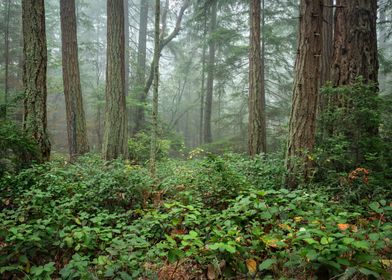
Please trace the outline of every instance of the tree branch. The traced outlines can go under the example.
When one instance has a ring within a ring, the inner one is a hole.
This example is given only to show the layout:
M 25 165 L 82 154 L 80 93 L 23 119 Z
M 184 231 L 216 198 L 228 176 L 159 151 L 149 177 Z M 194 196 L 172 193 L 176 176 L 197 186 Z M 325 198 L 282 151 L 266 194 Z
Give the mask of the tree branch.
M 185 1 L 179 12 L 176 23 L 175 27 L 171 33 L 165 38 L 160 41 L 159 54 L 160 54 L 165 46 L 169 43 L 177 36 L 181 29 L 181 25 L 183 17 L 184 14 L 186 10 L 190 5 L 190 0 L 185 0 Z M 147 96 L 149 91 L 152 84 L 154 73 L 154 68 L 153 66 L 155 62 L 154 59 L 151 63 L 150 72 L 144 88 L 144 95 Z

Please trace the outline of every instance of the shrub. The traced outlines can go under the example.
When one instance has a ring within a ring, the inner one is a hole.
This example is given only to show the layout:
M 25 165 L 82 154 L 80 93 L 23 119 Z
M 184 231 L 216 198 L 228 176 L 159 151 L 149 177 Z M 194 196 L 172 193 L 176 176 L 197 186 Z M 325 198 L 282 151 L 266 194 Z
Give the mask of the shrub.
M 25 167 L 29 166 L 30 162 L 29 159 L 34 158 L 37 153 L 37 147 L 34 141 L 29 137 L 20 129 L 18 125 L 10 121 L 0 121 L 0 176 L 2 176 L 7 172 L 14 173 Z

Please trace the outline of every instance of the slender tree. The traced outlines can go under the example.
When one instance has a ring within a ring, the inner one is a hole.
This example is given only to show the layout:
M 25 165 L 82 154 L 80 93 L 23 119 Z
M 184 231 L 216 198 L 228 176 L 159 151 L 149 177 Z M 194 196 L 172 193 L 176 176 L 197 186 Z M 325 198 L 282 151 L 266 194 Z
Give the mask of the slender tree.
M 87 138 L 85 113 L 84 112 L 80 78 L 78 56 L 77 33 L 75 6 L 75 0 L 60 0 L 61 29 L 62 41 L 62 58 L 63 80 L 65 100 L 66 109 L 67 127 L 69 151 L 71 161 L 73 161 L 77 156 L 85 153 L 89 150 Z
M 46 82 L 47 68 L 47 55 L 45 25 L 45 15 L 44 0 L 22 0 L 22 7 L 23 43 L 24 65 L 23 69 L 24 99 L 24 119 L 23 126 L 25 131 L 37 142 L 39 150 L 38 156 L 35 160 L 42 162 L 49 160 L 51 147 L 47 131 L 47 110 L 46 106 L 47 92 Z
M 315 126 L 321 63 L 322 42 L 323 4 L 323 0 L 301 0 L 300 5 L 300 14 L 299 35 L 297 55 L 295 66 L 295 75 L 291 114 L 289 126 L 289 137 L 286 157 L 286 165 L 288 172 L 287 184 L 293 189 L 297 184 L 296 176 L 299 172 L 303 173 L 305 179 L 309 178 L 311 167 L 311 161 L 309 155 L 313 150 L 315 142 Z M 295 158 L 299 159 L 301 163 L 296 162 Z
M 4 105 L 3 112 L 0 112 L 0 117 L 7 118 L 8 97 L 9 93 L 8 94 L 9 86 L 9 55 L 10 49 L 9 44 L 10 14 L 10 10 L 11 0 L 7 0 L 6 4 L 5 13 L 5 22 L 4 43 L 4 60 L 5 64 L 4 83 Z
M 215 0 L 211 4 L 209 30 L 209 50 L 207 66 L 207 75 L 206 96 L 204 112 L 204 142 L 208 143 L 212 142 L 211 124 L 212 114 L 212 108 L 214 85 L 214 78 L 215 58 L 215 54 L 216 44 L 213 36 L 217 26 L 217 1 Z
M 260 39 L 261 33 L 261 5 L 260 0 L 250 0 L 250 37 L 249 60 L 249 98 L 248 102 L 249 112 L 248 137 L 248 153 L 251 157 L 261 153 L 266 153 L 266 127 L 265 104 L 264 76 L 262 54 L 262 48 Z
M 147 38 L 148 18 L 149 4 L 149 0 L 140 1 L 140 11 L 139 26 L 138 41 L 137 62 L 135 87 L 135 98 L 136 104 L 133 109 L 133 118 L 131 130 L 131 135 L 136 135 L 145 125 L 145 111 L 144 109 L 146 101 L 146 94 L 144 94 L 145 79 L 146 73 L 146 56 Z
M 205 89 L 205 78 L 206 62 L 207 42 L 207 14 L 205 11 L 204 15 L 203 32 L 203 45 L 202 56 L 201 61 L 202 59 L 201 80 L 200 101 L 200 110 L 199 131 L 199 144 L 202 145 L 204 140 L 203 133 L 203 129 L 204 109 Z
M 157 145 L 158 123 L 158 100 L 159 78 L 159 67 L 160 49 L 159 51 L 160 45 L 160 0 L 156 0 L 155 7 L 155 19 L 154 42 L 154 59 L 153 57 L 154 65 L 154 78 L 153 89 L 152 124 L 151 139 L 150 162 L 150 168 L 151 176 L 154 178 L 156 174 L 156 155 Z
M 125 87 L 125 64 L 124 60 L 125 56 L 124 17 L 124 0 L 107 0 L 107 63 L 106 70 L 105 117 L 103 141 L 103 156 L 107 161 L 121 156 L 126 157 L 128 153 L 127 140 L 127 127 Z

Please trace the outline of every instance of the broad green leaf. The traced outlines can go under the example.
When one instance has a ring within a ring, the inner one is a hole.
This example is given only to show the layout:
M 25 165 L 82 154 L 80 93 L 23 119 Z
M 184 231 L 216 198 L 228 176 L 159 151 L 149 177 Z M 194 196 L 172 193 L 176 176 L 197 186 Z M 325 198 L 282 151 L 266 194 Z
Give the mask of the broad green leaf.
M 274 265 L 273 264 L 277 263 L 277 260 L 275 259 L 267 259 L 263 261 L 259 266 L 259 270 L 267 270 L 272 269 L 270 268 Z

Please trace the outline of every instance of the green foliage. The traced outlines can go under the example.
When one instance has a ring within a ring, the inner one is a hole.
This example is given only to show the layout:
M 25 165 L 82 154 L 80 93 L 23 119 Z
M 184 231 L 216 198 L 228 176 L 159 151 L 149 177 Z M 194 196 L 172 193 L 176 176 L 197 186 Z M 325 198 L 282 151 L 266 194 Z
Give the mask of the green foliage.
M 365 277 L 388 278 L 386 266 L 391 257 L 392 207 L 386 199 L 370 200 L 364 205 L 347 203 L 319 190 L 302 190 L 290 191 L 279 188 L 284 171 L 282 160 L 272 157 L 251 159 L 235 154 L 215 156 L 197 150 L 198 158 L 190 160 L 166 160 L 158 165 L 158 181 L 152 182 L 145 167 L 131 166 L 125 161 L 104 162 L 97 156 L 89 155 L 72 164 L 60 160 L 31 168 L 13 177 L 7 176 L 0 180 L 0 272 L 7 277 L 26 277 L 34 279 L 154 279 L 168 271 L 172 273 L 200 273 L 228 279 L 248 278 L 257 279 L 295 279 L 300 274 L 311 280 L 320 270 L 326 270 L 331 278 L 340 275 L 346 279 L 361 275 Z M 363 179 L 358 172 L 358 182 Z M 154 182 L 155 190 L 150 188 Z
M 324 139 L 319 148 L 325 153 L 326 161 L 330 161 L 335 170 L 346 171 L 352 170 L 359 166 L 371 168 L 379 168 L 379 161 L 383 147 L 378 132 L 378 128 L 381 122 L 380 99 L 377 94 L 377 87 L 372 84 L 365 84 L 360 77 L 353 86 L 344 86 L 336 88 L 330 87 L 323 88 L 323 93 L 329 101 L 328 107 L 323 114 L 321 121 Z M 336 158 L 337 154 L 341 156 Z
M 22 131 L 17 125 L 10 121 L 0 121 L 0 176 L 2 176 L 7 172 L 14 172 L 19 170 L 24 167 L 28 166 L 30 162 L 29 159 L 34 158 L 37 152 L 37 148 L 35 142 Z
M 150 135 L 144 132 L 140 132 L 128 141 L 129 152 L 129 156 L 131 160 L 137 163 L 144 163 L 149 160 L 150 155 L 151 143 Z M 158 139 L 157 144 L 157 150 L 156 155 L 157 161 L 168 157 L 171 145 L 170 140 L 162 139 Z
M 336 187 L 337 195 L 341 196 L 343 190 L 344 196 L 353 202 L 357 203 L 362 199 L 367 199 L 377 196 L 384 196 L 387 189 L 383 184 L 388 175 L 384 172 L 391 167 L 390 139 L 388 121 L 385 116 L 387 100 L 377 95 L 377 87 L 372 84 L 366 84 L 359 78 L 354 85 L 335 88 L 329 86 L 322 89 L 324 99 L 328 104 L 321 116 L 319 124 L 318 143 L 316 150 L 312 156 L 316 166 L 316 180 L 321 181 Z M 372 174 L 371 180 L 365 182 L 349 178 L 351 173 L 358 169 L 364 168 Z

